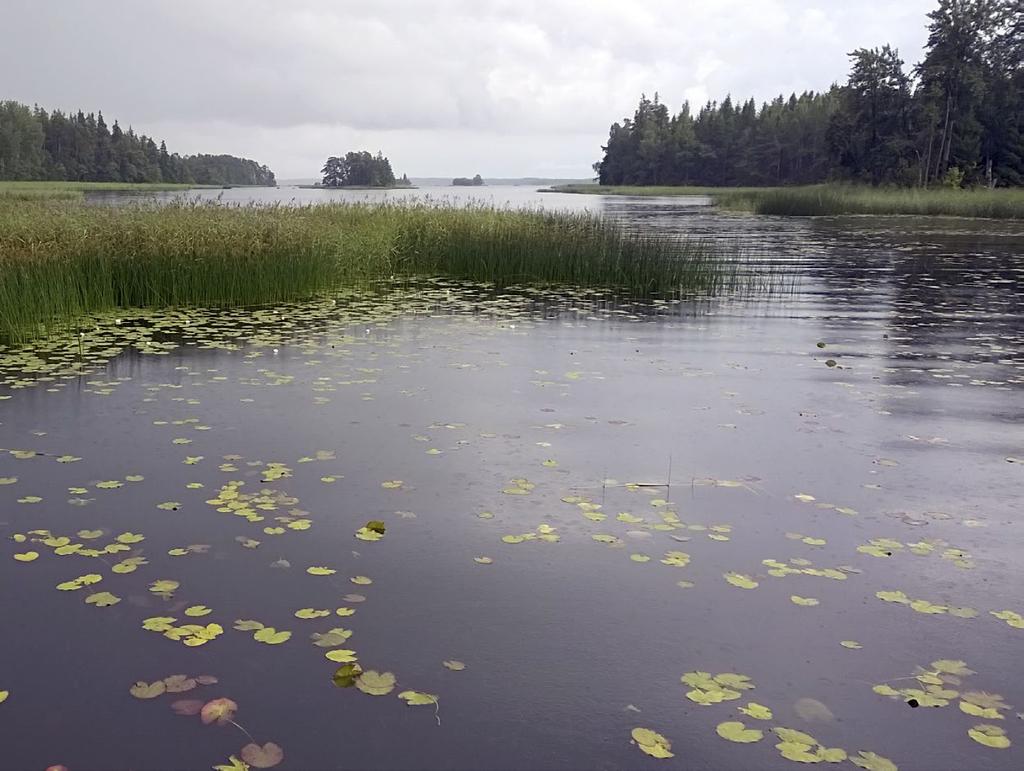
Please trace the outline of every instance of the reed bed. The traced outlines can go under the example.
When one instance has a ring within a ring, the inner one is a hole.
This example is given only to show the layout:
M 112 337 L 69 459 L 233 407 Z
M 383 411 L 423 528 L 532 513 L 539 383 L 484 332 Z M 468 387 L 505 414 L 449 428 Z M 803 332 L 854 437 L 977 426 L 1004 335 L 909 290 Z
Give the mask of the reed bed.
M 737 255 L 701 241 L 645 235 L 588 214 L 555 214 L 536 211 L 392 204 L 376 205 L 341 203 L 301 207 L 277 205 L 230 206 L 186 200 L 163 206 L 94 207 L 71 201 L 0 201 L 0 337 L 17 342 L 97 312 L 129 307 L 220 306 L 253 306 L 314 296 L 363 282 L 406 277 L 453 277 L 502 285 L 521 284 L 565 284 L 574 286 L 620 288 L 634 294 L 714 294 L 737 284 Z
M 1024 219 L 1024 189 L 971 190 L 903 188 L 876 188 L 847 185 L 820 185 L 807 187 L 754 190 L 725 191 L 715 196 L 715 202 L 724 207 L 750 210 L 759 214 L 785 216 L 890 215 L 940 216 L 1005 219 Z
M 572 184 L 556 185 L 541 192 L 550 192 L 597 195 L 650 196 L 659 197 L 684 196 L 716 196 L 724 192 L 733 193 L 755 193 L 769 188 L 740 187 L 730 188 L 703 186 L 662 186 L 614 185 L 584 184 Z

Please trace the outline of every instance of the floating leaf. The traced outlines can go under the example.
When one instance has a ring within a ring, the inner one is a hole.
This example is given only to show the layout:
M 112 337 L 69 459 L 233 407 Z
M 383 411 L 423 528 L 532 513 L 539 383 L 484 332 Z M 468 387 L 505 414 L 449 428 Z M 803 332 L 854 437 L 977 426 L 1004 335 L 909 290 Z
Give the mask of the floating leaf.
M 833 714 L 825 704 L 813 698 L 804 697 L 797 700 L 794 706 L 794 710 L 799 717 L 804 720 L 810 722 L 830 722 L 835 719 Z
M 399 693 L 398 697 L 406 702 L 409 706 L 428 705 L 436 705 L 438 702 L 438 696 L 416 691 L 408 690 Z
M 750 702 L 744 707 L 739 708 L 740 712 L 754 719 L 763 720 L 770 720 L 774 717 L 771 709 L 758 703 Z
M 726 581 L 732 585 L 744 589 L 753 589 L 758 587 L 759 583 L 748 576 L 733 572 L 723 574 Z
M 898 771 L 897 765 L 889 759 L 872 752 L 860 751 L 857 757 L 849 757 L 849 761 L 853 764 L 869 771 Z
M 315 633 L 311 635 L 311 639 L 314 645 L 321 647 L 336 647 L 345 643 L 352 635 L 352 631 L 341 628 L 335 628 L 323 633 Z
M 166 685 L 163 680 L 159 680 L 152 683 L 147 683 L 144 681 L 137 681 L 130 689 L 131 695 L 139 699 L 151 699 L 156 698 L 166 692 Z
M 109 592 L 100 592 L 86 596 L 85 603 L 95 605 L 98 607 L 107 607 L 112 606 L 120 602 L 122 599 Z
M 254 633 L 253 637 L 256 641 L 273 645 L 281 644 L 289 640 L 292 634 L 290 631 L 279 631 L 272 627 L 264 627 Z
M 10 692 L 7 690 L 0 690 L 0 704 L 4 703 L 9 698 Z
M 801 606 L 815 606 L 819 604 L 819 600 L 812 598 L 806 598 L 795 595 L 791 595 L 790 599 L 795 604 Z
M 845 640 L 840 642 L 840 645 L 846 648 L 851 649 L 861 649 L 863 646 L 858 642 L 851 640 Z
M 358 585 L 369 585 L 373 583 L 372 579 L 368 577 L 359 575 L 361 576 L 355 576 L 350 578 L 351 583 Z
M 1008 710 L 1010 706 L 1006 704 L 1001 695 L 980 691 L 964 692 L 961 697 L 964 701 L 981 707 L 1002 710 Z
M 968 730 L 968 735 L 975 741 L 985 746 L 998 749 L 1007 749 L 1011 744 L 1010 739 L 1005 735 L 1006 733 L 1004 729 L 998 726 L 987 724 L 980 724 Z
M 183 699 L 174 701 L 170 705 L 171 709 L 177 714 L 183 716 L 192 716 L 199 715 L 202 709 L 204 701 L 196 699 Z
M 446 660 L 442 662 L 444 667 L 452 671 L 462 671 L 466 669 L 466 665 L 462 661 L 454 660 Z
M 335 649 L 326 652 L 324 657 L 329 660 L 338 663 L 351 663 L 357 661 L 357 656 L 355 650 L 343 649 Z
M 960 710 L 967 714 L 977 717 L 988 719 L 1005 719 L 997 710 L 990 707 L 981 707 L 970 702 L 960 701 L 959 706 Z
M 681 551 L 668 551 L 660 562 L 668 566 L 685 567 L 690 563 L 690 555 Z
M 153 593 L 168 599 L 173 595 L 173 593 L 180 585 L 177 581 L 162 579 L 150 583 L 149 591 Z
M 223 724 L 230 722 L 233 718 L 239 706 L 233 700 L 221 697 L 210 701 L 203 705 L 200 714 L 202 722 L 207 725 L 212 723 Z
M 193 689 L 197 686 L 197 680 L 181 674 L 166 677 L 163 681 L 168 693 L 181 693 L 189 691 Z
M 242 748 L 240 754 L 243 761 L 254 768 L 270 768 L 275 766 L 282 762 L 284 755 L 283 750 L 276 744 L 272 742 L 267 742 L 262 746 L 252 743 L 248 744 Z
M 213 610 L 204 605 L 194 605 L 196 606 L 191 606 L 185 609 L 184 614 L 191 617 L 202 617 L 211 614 Z
M 783 741 L 775 745 L 783 757 L 794 762 L 811 763 L 816 763 L 821 761 L 816 752 L 812 752 L 813 746 L 801 743 L 789 742 Z
M 396 679 L 393 673 L 387 672 L 381 673 L 374 670 L 369 670 L 360 674 L 356 680 L 356 687 L 360 690 L 370 695 L 381 696 L 390 693 L 394 688 L 396 683 Z
M 643 752 L 655 758 L 670 758 L 675 756 L 671 751 L 671 744 L 667 738 L 660 734 L 652 730 L 644 728 L 634 728 L 631 732 L 632 739 Z
M 148 631 L 160 632 L 164 632 L 171 629 L 176 619 L 172 617 L 152 617 L 143 620 L 142 628 Z
M 966 662 L 958 660 L 938 660 L 931 662 L 931 668 L 938 672 L 944 673 L 957 676 L 968 676 L 976 673 L 975 671 L 968 668 Z
M 235 756 L 230 755 L 227 764 L 221 764 L 213 767 L 214 771 L 249 771 L 250 766 Z
M 475 557 L 474 561 L 479 564 L 488 565 L 493 564 L 493 559 L 489 557 L 484 556 L 482 557 Z
M 301 619 L 314 619 L 329 616 L 331 611 L 327 610 L 308 608 L 304 608 L 295 612 L 294 617 Z
M 731 673 L 721 673 L 713 677 L 713 681 L 721 686 L 737 690 L 743 690 L 752 689 L 755 687 L 748 676 Z
M 876 597 L 885 601 L 902 604 L 910 604 L 911 600 L 904 592 L 900 591 L 876 591 Z M 851 762 L 855 762 L 852 759 Z
M 342 688 L 352 687 L 355 683 L 357 677 L 362 674 L 362 670 L 357 663 L 345 663 L 333 673 L 332 679 L 335 685 Z
M 813 746 L 818 744 L 817 740 L 808 734 L 797 730 L 783 727 L 776 727 L 772 729 L 782 742 L 800 744 L 809 746 Z
M 307 568 L 306 572 L 311 575 L 318 576 L 326 576 L 335 574 L 338 571 L 326 567 L 318 566 L 314 566 Z
M 763 737 L 763 731 L 756 729 L 749 729 L 745 727 L 743 723 L 736 721 L 729 721 L 718 724 L 716 731 L 720 737 L 729 741 L 740 743 L 750 743 L 760 741 Z
M 255 620 L 246 620 L 240 619 L 235 621 L 234 625 L 234 629 L 241 631 L 256 631 L 264 628 L 264 624 Z
M 1003 620 L 1008 625 L 1015 628 L 1024 629 L 1024 616 L 1013 611 L 1007 610 L 1002 611 L 990 611 L 991 615 L 998 619 Z
M 39 557 L 39 553 L 35 551 L 28 551 L 23 553 L 17 553 L 13 554 L 13 558 L 17 561 L 22 562 L 31 562 L 35 560 Z

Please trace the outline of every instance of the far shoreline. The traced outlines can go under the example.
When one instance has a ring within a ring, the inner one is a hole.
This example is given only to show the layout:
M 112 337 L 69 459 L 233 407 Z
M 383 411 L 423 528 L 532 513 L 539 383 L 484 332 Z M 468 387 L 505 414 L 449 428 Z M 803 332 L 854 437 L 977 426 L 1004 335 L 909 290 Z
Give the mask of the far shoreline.
M 302 189 L 329 190 L 353 190 L 357 191 L 376 190 L 415 190 L 420 188 L 414 185 L 364 186 L 348 185 L 332 186 L 318 185 L 296 185 L 295 187 Z

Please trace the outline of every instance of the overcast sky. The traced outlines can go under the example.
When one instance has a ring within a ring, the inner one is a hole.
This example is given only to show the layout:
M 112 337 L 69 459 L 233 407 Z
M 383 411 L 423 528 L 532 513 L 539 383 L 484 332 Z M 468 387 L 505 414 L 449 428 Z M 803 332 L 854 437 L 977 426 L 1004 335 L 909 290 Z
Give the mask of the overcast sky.
M 0 22 L 5 30 L 0 51 L 0 98 L 66 109 L 102 110 L 106 116 L 166 142 L 172 151 L 230 153 L 266 162 L 281 178 L 316 177 L 325 157 L 355 149 L 384 150 L 398 174 L 588 177 L 612 122 L 632 113 L 641 92 L 658 93 L 674 112 L 685 98 L 696 104 L 723 97 L 768 99 L 780 93 L 824 89 L 847 74 L 847 51 L 890 42 L 913 64 L 925 40 L 925 16 L 936 0 L 95 0 L 0 0 Z

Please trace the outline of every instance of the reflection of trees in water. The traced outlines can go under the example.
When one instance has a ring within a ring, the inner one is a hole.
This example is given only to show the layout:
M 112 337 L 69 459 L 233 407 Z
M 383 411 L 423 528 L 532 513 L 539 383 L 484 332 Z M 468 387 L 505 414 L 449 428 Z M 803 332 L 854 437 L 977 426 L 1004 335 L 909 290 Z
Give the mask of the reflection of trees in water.
M 830 259 L 817 269 L 830 303 L 842 304 L 848 311 L 885 313 L 890 359 L 910 364 L 889 381 L 909 385 L 934 380 L 930 374 L 908 370 L 960 369 L 972 378 L 1005 382 L 1013 380 L 1012 361 L 1024 362 L 1024 258 L 1020 255 L 1021 235 L 992 223 L 954 223 L 943 227 L 929 224 L 917 230 L 898 223 L 884 229 L 852 231 L 836 236 L 827 253 Z M 972 364 L 982 368 L 966 370 Z

